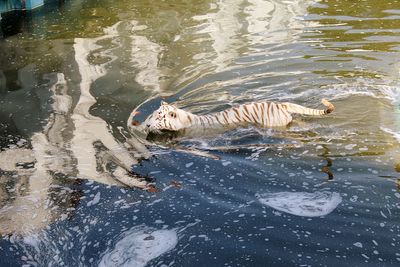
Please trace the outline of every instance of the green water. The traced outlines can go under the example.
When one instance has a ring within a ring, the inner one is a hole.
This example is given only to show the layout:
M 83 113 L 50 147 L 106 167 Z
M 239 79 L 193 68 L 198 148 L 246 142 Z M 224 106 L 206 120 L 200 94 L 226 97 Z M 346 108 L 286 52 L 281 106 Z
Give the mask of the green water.
M 31 14 L 2 14 L 0 48 L 0 251 L 2 266 L 18 266 L 25 264 L 36 266 L 292 266 L 398 266 L 400 259 L 399 203 L 400 75 L 400 1 L 288 1 L 103 1 L 94 1 L 53 1 Z M 323 97 L 329 99 L 336 107 L 335 113 L 323 118 L 298 117 L 286 130 L 241 129 L 203 138 L 150 142 L 130 134 L 126 125 L 130 112 L 139 106 L 141 120 L 157 108 L 161 98 L 197 114 L 219 111 L 228 107 L 257 100 L 288 101 L 316 108 Z M 150 181 L 156 189 L 142 190 Z

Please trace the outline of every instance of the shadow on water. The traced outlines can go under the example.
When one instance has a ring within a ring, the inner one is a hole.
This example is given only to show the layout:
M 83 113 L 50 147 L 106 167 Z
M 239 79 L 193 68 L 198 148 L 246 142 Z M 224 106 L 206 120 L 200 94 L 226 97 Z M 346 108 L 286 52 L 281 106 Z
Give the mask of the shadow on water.
M 15 35 L 23 31 L 24 24 L 25 14 L 24 12 L 18 12 L 12 11 L 14 12 L 10 12 L 7 14 L 2 14 L 2 17 L 0 23 L 1 27 L 0 28 L 0 36 L 4 38 Z
M 22 33 L 28 33 L 35 32 L 35 24 L 41 23 L 44 20 L 46 20 L 46 15 L 52 12 L 62 12 L 65 6 L 65 0 L 48 0 L 44 6 L 41 6 L 32 10 L 19 10 L 19 6 L 13 8 L 13 1 L 4 0 L 2 4 L 2 10 L 0 22 L 0 38 L 6 38 Z M 20 4 L 17 0 L 16 3 Z

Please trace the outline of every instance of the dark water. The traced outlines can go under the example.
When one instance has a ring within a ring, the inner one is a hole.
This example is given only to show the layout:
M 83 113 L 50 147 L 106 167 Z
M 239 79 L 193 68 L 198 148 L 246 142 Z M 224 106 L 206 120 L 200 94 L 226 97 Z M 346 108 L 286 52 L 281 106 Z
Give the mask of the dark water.
M 396 1 L 288 1 L 101 1 L 54 2 L 33 13 L 3 16 L 1 28 L 4 37 L 0 42 L 0 266 L 398 266 L 400 262 L 400 159 L 399 155 L 400 125 L 399 95 L 400 73 L 400 3 Z M 148 142 L 127 132 L 126 122 L 130 112 L 139 105 L 142 118 L 156 108 L 161 98 L 198 114 L 221 110 L 232 105 L 259 100 L 288 101 L 317 108 L 322 97 L 331 100 L 336 106 L 335 113 L 325 118 L 298 117 L 286 130 L 239 129 L 220 135 L 170 141 Z M 156 189 L 142 190 L 148 181 L 152 181 Z

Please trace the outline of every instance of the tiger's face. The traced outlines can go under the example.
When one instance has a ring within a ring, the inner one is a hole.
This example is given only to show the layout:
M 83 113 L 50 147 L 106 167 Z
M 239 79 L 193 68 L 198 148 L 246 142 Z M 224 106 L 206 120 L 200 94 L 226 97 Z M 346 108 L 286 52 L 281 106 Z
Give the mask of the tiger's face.
M 149 116 L 144 123 L 145 131 L 149 133 L 159 133 L 162 131 L 178 131 L 188 127 L 187 112 L 174 106 L 162 101 L 159 109 L 155 110 L 152 115 Z

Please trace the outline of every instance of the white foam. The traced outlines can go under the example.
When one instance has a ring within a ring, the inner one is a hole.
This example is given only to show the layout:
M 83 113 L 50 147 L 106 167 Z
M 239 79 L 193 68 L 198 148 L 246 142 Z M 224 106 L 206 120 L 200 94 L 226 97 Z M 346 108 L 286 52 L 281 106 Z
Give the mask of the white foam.
M 90 206 L 98 204 L 100 200 L 100 192 L 97 192 L 97 193 L 92 200 L 87 203 L 87 206 Z
M 145 266 L 148 262 L 173 249 L 176 245 L 178 241 L 177 232 L 174 230 L 158 230 L 145 226 L 139 226 L 131 229 L 124 233 L 122 238 L 116 242 L 115 247 L 111 250 L 107 250 L 100 260 L 99 267 L 116 266 L 133 266 L 138 267 Z
M 334 99 L 338 100 L 339 99 L 347 98 L 353 95 L 360 95 L 367 96 L 378 99 L 385 99 L 395 104 L 399 102 L 400 96 L 400 91 L 398 86 L 387 85 L 383 84 L 369 84 L 367 80 L 360 80 L 353 84 L 341 84 L 331 85 L 329 89 L 327 89 L 324 93 L 325 96 L 332 100 Z
M 283 212 L 299 216 L 311 217 L 315 217 L 324 216 L 330 213 L 341 203 L 342 199 L 339 193 L 333 192 L 321 191 L 323 192 L 316 192 L 312 193 L 304 192 L 289 192 L 267 193 L 256 196 L 262 204 Z
M 400 132 L 397 132 L 390 129 L 389 128 L 381 127 L 381 130 L 390 134 L 396 139 L 398 140 L 399 143 L 400 141 Z

